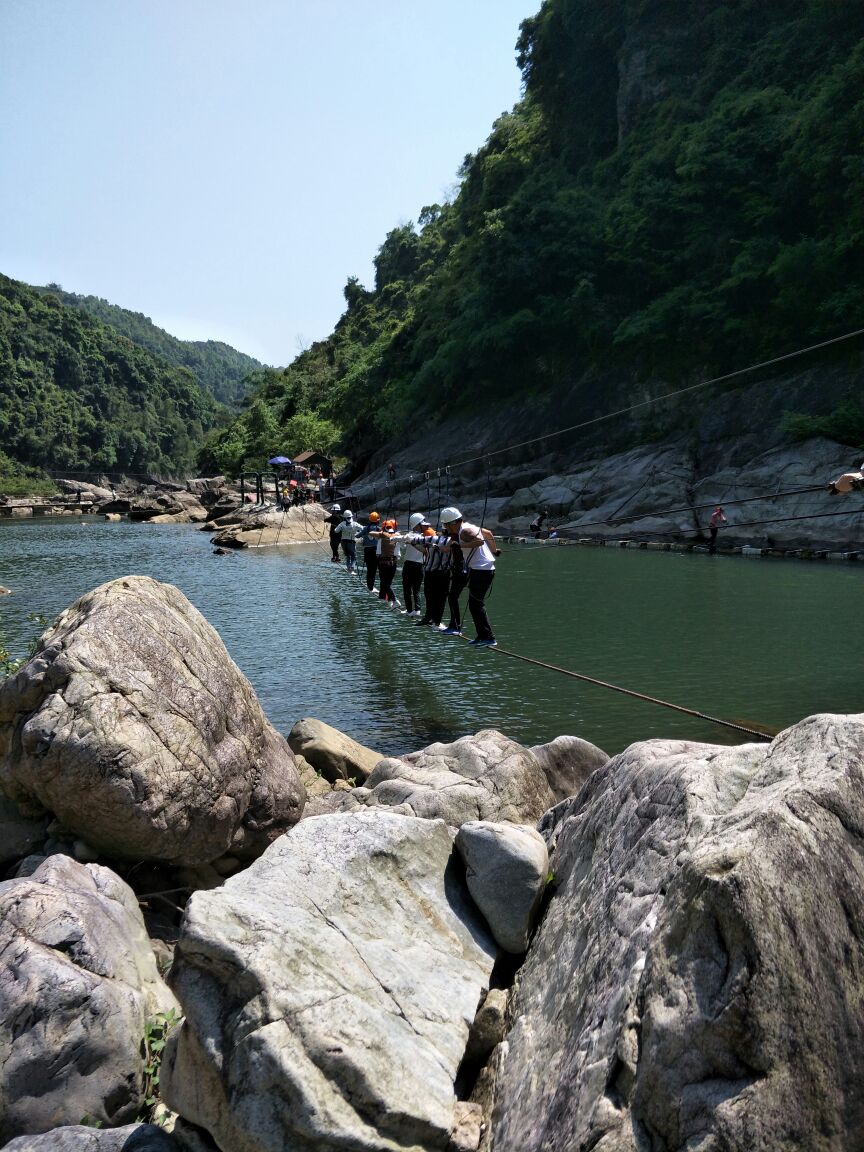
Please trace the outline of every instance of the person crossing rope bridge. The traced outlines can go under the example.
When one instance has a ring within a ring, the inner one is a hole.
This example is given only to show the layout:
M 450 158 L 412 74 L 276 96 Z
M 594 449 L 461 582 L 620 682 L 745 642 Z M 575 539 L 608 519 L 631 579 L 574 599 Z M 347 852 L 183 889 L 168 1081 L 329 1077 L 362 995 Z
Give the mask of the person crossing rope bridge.
M 485 600 L 491 588 L 495 573 L 495 557 L 500 554 L 495 544 L 494 538 L 489 530 L 465 521 L 460 511 L 453 506 L 442 510 L 441 521 L 451 538 L 461 548 L 469 593 L 468 608 L 478 634 L 470 644 L 477 647 L 496 647 L 497 641 L 488 619 L 485 607 Z

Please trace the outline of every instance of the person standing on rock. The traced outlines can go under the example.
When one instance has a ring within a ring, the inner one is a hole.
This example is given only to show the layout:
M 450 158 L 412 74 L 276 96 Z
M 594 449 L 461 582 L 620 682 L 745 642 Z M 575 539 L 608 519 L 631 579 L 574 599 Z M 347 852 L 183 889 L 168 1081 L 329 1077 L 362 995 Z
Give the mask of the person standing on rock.
M 709 547 L 709 554 L 714 554 L 716 550 L 716 543 L 719 527 L 728 522 L 721 506 L 717 506 L 709 519 L 709 532 L 710 536 Z
M 549 515 L 548 508 L 544 508 L 534 519 L 529 526 L 529 530 L 535 539 L 539 538 L 542 532 L 544 522 L 548 519 Z
M 339 563 L 339 552 L 340 536 L 337 530 L 338 526 L 343 522 L 341 507 L 339 504 L 333 504 L 330 510 L 330 514 L 325 518 L 324 523 L 329 524 L 329 542 L 331 550 L 331 562 Z

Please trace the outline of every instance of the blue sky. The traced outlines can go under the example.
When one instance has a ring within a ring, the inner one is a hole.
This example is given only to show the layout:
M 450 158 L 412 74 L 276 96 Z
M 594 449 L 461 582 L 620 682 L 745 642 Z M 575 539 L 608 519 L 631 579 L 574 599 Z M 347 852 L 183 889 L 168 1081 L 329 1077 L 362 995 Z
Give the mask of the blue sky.
M 58 282 L 67 290 L 96 295 L 143 313 L 181 338 L 219 338 L 269 363 L 287 364 L 303 345 L 328 334 L 343 308 L 342 288 L 351 274 L 371 284 L 373 255 L 389 229 L 416 217 L 421 207 L 452 196 L 461 159 L 483 143 L 496 117 L 520 97 L 515 47 L 520 22 L 539 8 L 535 0 L 295 0 L 0 0 L 0 272 L 30 283 Z

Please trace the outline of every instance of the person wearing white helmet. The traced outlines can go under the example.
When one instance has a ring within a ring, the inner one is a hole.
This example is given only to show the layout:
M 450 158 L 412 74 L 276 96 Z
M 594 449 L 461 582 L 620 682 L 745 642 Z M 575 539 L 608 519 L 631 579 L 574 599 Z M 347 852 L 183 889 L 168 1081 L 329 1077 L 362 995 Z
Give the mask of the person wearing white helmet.
M 331 551 L 331 562 L 339 563 L 339 552 L 340 536 L 336 529 L 343 521 L 341 506 L 335 502 L 331 507 L 329 515 L 325 518 L 324 523 L 329 525 L 329 540 Z
M 353 576 L 356 571 L 356 537 L 362 533 L 362 529 L 354 520 L 352 511 L 349 509 L 344 512 L 342 522 L 335 527 L 335 532 L 339 535 L 343 552 L 345 556 L 347 570 Z
M 450 576 L 447 600 L 450 616 L 449 623 L 443 634 L 462 636 L 461 611 L 459 601 L 468 579 L 462 551 L 458 544 L 458 532 L 462 522 L 462 515 L 458 508 L 449 506 L 442 509 L 438 518 L 449 543 L 450 565 Z
M 457 539 L 462 552 L 468 576 L 468 608 L 478 634 L 471 643 L 474 647 L 496 647 L 497 643 L 486 613 L 485 600 L 494 578 L 497 549 L 493 551 L 494 539 L 491 533 L 479 526 L 466 522 L 457 509 L 447 509 L 455 514 L 446 524 L 449 534 Z
M 422 512 L 415 512 L 409 518 L 408 532 L 402 538 L 406 546 L 402 566 L 402 581 L 404 604 L 403 614 L 414 617 L 420 617 L 420 591 L 423 581 L 423 564 L 425 557 L 423 528 L 429 526 Z

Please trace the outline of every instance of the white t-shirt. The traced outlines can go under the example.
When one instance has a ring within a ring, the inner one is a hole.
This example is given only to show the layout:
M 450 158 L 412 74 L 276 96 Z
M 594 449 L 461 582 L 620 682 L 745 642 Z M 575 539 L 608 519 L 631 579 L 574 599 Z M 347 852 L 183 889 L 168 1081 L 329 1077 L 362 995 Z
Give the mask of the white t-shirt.
M 478 570 L 495 571 L 495 557 L 482 535 L 481 529 L 475 525 L 464 522 L 460 531 L 460 542 L 467 569 L 472 570 Z M 483 540 L 482 545 L 476 546 L 463 544 L 462 534 L 466 532 Z
M 343 540 L 354 540 L 362 531 L 362 527 L 353 520 L 349 521 L 344 521 L 333 528 L 334 533 L 340 534 Z
M 419 548 L 414 546 L 426 541 L 422 534 L 414 532 L 404 534 L 403 539 L 406 545 L 403 560 L 417 562 L 422 564 L 425 558 L 425 553 Z

